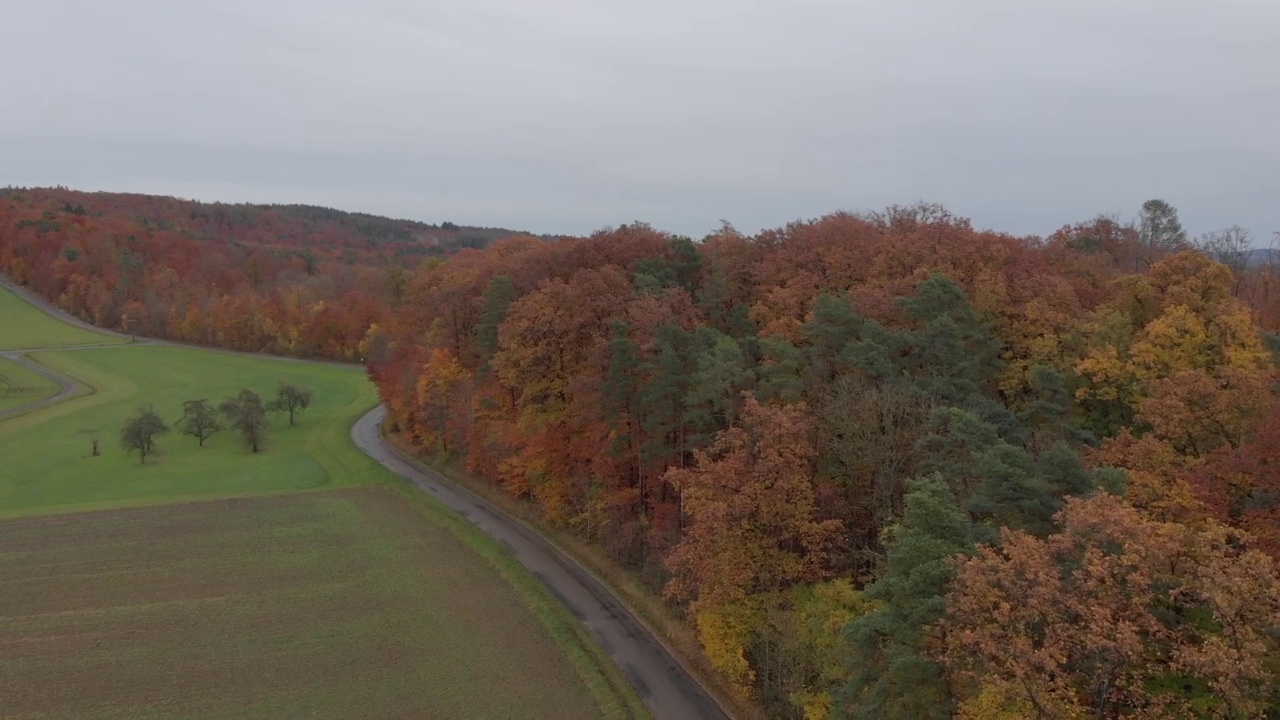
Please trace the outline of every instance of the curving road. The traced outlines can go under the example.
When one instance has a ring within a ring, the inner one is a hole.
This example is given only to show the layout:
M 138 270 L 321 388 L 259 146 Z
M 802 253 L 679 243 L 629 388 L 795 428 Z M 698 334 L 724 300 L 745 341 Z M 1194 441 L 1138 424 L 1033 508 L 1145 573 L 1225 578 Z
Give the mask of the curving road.
M 592 573 L 533 528 L 390 446 L 380 432 L 387 410 L 381 405 L 361 417 L 353 426 L 350 434 L 355 445 L 396 475 L 411 482 L 460 515 L 503 546 L 549 590 L 589 631 L 623 672 L 658 720 L 727 720 L 730 716 L 709 693 L 691 676 L 674 655 L 622 601 Z M 0 419 L 19 410 L 25 411 L 58 402 L 76 389 L 74 382 L 21 356 L 41 349 L 3 351 L 2 354 L 61 384 L 60 394 L 0 414 Z M 0 284 L 36 307 L 65 322 L 119 337 L 127 336 L 93 326 L 58 309 L 1 275 Z M 138 338 L 140 342 L 179 344 Z
M 60 388 L 58 393 L 52 396 L 32 401 L 0 411 L 0 420 L 15 415 L 58 403 L 76 391 L 76 386 L 74 382 L 44 366 L 34 362 L 23 356 L 23 352 L 30 351 L 0 351 L 0 356 L 8 359 L 46 378 L 59 384 Z
M 381 405 L 363 416 L 352 428 L 351 435 L 355 445 L 397 475 L 414 483 L 504 546 L 519 562 L 527 568 L 582 622 L 629 679 L 656 718 L 678 720 L 702 718 L 715 719 L 729 718 L 708 692 L 701 687 L 645 625 L 598 578 L 531 527 L 435 472 L 421 466 L 387 443 L 381 435 L 381 426 L 387 410 Z

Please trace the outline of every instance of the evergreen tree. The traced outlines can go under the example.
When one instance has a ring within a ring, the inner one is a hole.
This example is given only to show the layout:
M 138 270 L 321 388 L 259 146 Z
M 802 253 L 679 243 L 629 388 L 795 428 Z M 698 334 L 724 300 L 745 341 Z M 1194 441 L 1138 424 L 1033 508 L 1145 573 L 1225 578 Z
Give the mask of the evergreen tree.
M 643 411 L 642 427 L 646 436 L 641 448 L 642 457 L 647 463 L 677 457 L 686 450 L 682 438 L 684 399 L 687 393 L 690 371 L 687 361 L 689 334 L 675 324 L 663 324 L 655 333 L 656 357 L 644 367 L 649 376 L 639 393 L 638 403 Z
M 1062 506 L 1061 499 L 1066 495 L 1086 495 L 1092 492 L 1096 481 L 1095 476 L 1087 472 L 1078 454 L 1066 445 L 1058 444 L 1036 456 L 1024 447 L 1008 442 L 993 424 L 965 409 L 944 406 L 934 410 L 930 418 L 931 431 L 916 444 L 920 471 L 936 473 L 952 490 L 960 506 L 966 510 L 975 524 L 976 538 L 984 542 L 995 540 L 1001 527 L 1023 530 L 1042 536 L 1052 529 L 1052 517 Z
M 1141 251 L 1135 259 L 1135 273 L 1145 268 L 1139 263 L 1144 263 L 1148 268 L 1164 255 L 1177 252 L 1188 247 L 1186 234 L 1180 222 L 1176 208 L 1164 200 L 1152 199 L 1145 202 L 1142 207 L 1139 232 Z
M 804 374 L 804 354 L 793 344 L 782 336 L 772 336 L 759 340 L 761 362 L 755 373 L 758 379 L 756 394 L 760 402 L 770 402 L 793 403 L 801 400 L 805 391 Z
M 639 350 L 629 335 L 629 324 L 620 320 L 614 320 L 611 324 L 611 337 L 608 345 L 610 358 L 603 388 L 603 397 L 606 420 L 614 427 L 614 452 L 630 447 L 635 438 L 633 413 L 635 408 L 640 364 Z
M 1082 428 L 1072 417 L 1073 400 L 1071 391 L 1061 373 L 1054 369 L 1037 365 L 1032 371 L 1030 381 L 1032 393 L 1028 401 L 1022 405 L 1017 414 L 1019 418 L 1031 431 L 1042 445 L 1066 441 L 1084 444 L 1093 444 L 1097 440 L 1092 434 Z
M 914 481 L 905 501 L 906 510 L 901 524 L 889 530 L 887 563 L 882 577 L 867 587 L 863 597 L 881 603 L 880 608 L 853 621 L 844 631 L 852 651 L 848 661 L 850 681 L 836 696 L 835 716 L 858 720 L 946 720 L 952 716 L 953 700 L 941 665 L 932 658 L 942 644 L 935 625 L 945 612 L 945 599 L 955 573 L 954 556 L 973 552 L 970 522 L 956 504 L 951 490 L 942 478 L 934 474 Z
M 975 523 L 975 538 L 982 542 L 993 542 L 998 539 L 1000 528 L 1024 530 L 1039 536 L 1047 535 L 1052 529 L 1052 517 L 1060 504 L 1041 475 L 1031 454 L 1024 449 L 1000 442 L 982 453 L 976 464 L 976 473 L 981 481 L 965 506 Z
M 716 433 L 733 425 L 740 394 L 751 385 L 751 374 L 740 345 L 732 338 L 711 328 L 698 328 L 694 336 L 694 369 L 684 400 L 686 426 L 691 433 L 688 442 L 692 449 L 708 445 Z
M 520 296 L 510 278 L 505 275 L 498 275 L 491 279 L 482 296 L 482 315 L 474 330 L 476 346 L 479 356 L 481 373 L 487 372 L 489 363 L 497 351 L 499 344 L 498 328 L 505 318 L 509 305 Z
M 975 493 L 980 480 L 977 468 L 978 459 L 989 450 L 1003 442 L 995 428 L 964 409 L 952 407 L 939 407 L 931 411 L 929 419 L 929 433 L 918 441 L 915 447 L 919 471 L 928 474 L 936 474 L 947 483 L 962 505 Z
M 853 370 L 863 370 L 879 380 L 888 376 L 887 367 L 887 357 L 878 354 L 875 362 L 867 362 L 862 356 L 868 349 L 883 347 L 879 342 L 866 347 L 868 340 L 883 340 L 884 333 L 883 328 L 855 313 L 846 299 L 823 295 L 816 300 L 813 321 L 805 325 L 804 332 L 810 346 L 813 368 L 818 379 L 825 384 L 839 374 L 847 373 Z M 851 345 L 858 349 L 847 352 Z
M 672 257 L 670 265 L 679 286 L 683 288 L 691 294 L 696 293 L 700 287 L 702 270 L 701 256 L 693 240 L 684 236 L 674 236 L 669 241 Z
M 750 319 L 748 306 L 734 301 L 730 280 L 723 268 L 714 264 L 710 271 L 697 288 L 696 295 L 697 303 L 707 317 L 708 324 L 713 328 L 736 339 L 740 340 L 755 336 L 759 330 L 756 323 Z
M 715 265 L 700 288 L 696 296 L 697 303 L 707 318 L 708 325 L 713 328 L 723 333 L 736 337 L 731 331 L 731 313 L 733 306 L 728 276 L 720 266 Z
M 1085 466 L 1079 454 L 1065 443 L 1059 443 L 1040 453 L 1037 459 L 1038 474 L 1044 479 L 1049 490 L 1055 497 L 1060 498 L 1068 496 L 1084 497 L 1092 493 L 1097 485 L 1094 477 Z
M 675 273 L 669 262 L 665 259 L 660 257 L 650 257 L 642 259 L 637 265 L 633 277 L 633 284 L 637 292 L 646 294 L 661 295 L 668 289 L 678 286 L 678 281 Z
M 920 326 L 919 330 L 901 334 L 900 341 L 904 346 L 902 356 L 903 369 L 927 392 L 944 403 L 961 404 L 969 399 L 987 392 L 991 381 L 1001 369 L 999 344 L 990 337 L 989 327 L 974 311 L 966 295 L 952 280 L 942 275 L 936 275 L 921 283 L 914 296 L 904 298 L 898 302 Z

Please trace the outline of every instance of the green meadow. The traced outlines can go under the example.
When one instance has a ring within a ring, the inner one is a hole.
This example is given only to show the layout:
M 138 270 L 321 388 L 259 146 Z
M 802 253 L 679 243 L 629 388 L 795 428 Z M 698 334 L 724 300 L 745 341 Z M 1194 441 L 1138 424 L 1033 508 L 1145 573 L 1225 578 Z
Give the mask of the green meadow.
M 34 353 L 28 356 L 79 384 L 79 392 L 53 405 L 0 420 L 0 688 L 5 717 L 43 718 L 226 717 L 348 717 L 643 718 L 648 714 L 621 674 L 570 613 L 500 546 L 356 449 L 349 437 L 351 424 L 378 401 L 361 368 L 155 344 L 140 343 Z M 144 464 L 119 446 L 120 428 L 139 406 L 150 405 L 171 425 L 180 417 L 184 400 L 206 398 L 215 405 L 245 387 L 271 399 L 281 381 L 311 389 L 315 400 L 291 427 L 286 413 L 273 413 L 264 451 L 253 454 L 233 431 L 223 429 L 204 444 L 171 430 Z M 40 313 L 0 288 L 0 347 L 69 347 L 102 339 Z M 0 372 L 13 376 L 26 369 L 6 361 Z
M 373 388 L 358 368 L 303 363 L 170 346 L 125 345 L 110 347 L 34 354 L 32 358 L 91 389 L 92 393 L 0 424 L 0 456 L 7 460 L 0 481 L 0 517 L 351 486 L 386 481 L 381 468 L 349 443 L 350 424 L 377 403 Z M 173 431 L 157 440 L 157 451 L 142 464 L 119 446 L 119 429 L 138 406 L 151 405 L 171 426 L 181 415 L 184 400 L 206 398 L 215 405 L 245 387 L 269 399 L 281 381 L 308 387 L 316 396 L 312 406 L 301 413 L 298 426 L 289 426 L 286 415 L 273 414 L 265 451 L 253 455 L 232 430 L 222 430 L 199 447 L 195 439 Z M 98 440 L 102 455 L 92 456 L 93 439 Z
M 24 348 L 47 348 L 97 344 L 118 344 L 127 342 L 122 338 L 89 331 L 54 319 L 5 289 L 0 288 L 0 351 Z

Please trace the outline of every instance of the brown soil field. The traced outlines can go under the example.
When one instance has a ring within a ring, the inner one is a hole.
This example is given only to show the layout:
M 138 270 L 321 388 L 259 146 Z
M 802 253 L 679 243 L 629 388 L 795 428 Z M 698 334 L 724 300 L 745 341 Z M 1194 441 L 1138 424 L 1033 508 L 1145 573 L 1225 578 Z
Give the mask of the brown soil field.
M 494 563 L 395 488 L 379 487 L 49 516 L 0 521 L 0 718 L 287 717 L 344 718 L 594 718 L 612 715 L 564 647 L 565 637 L 531 606 L 526 592 L 495 571 Z

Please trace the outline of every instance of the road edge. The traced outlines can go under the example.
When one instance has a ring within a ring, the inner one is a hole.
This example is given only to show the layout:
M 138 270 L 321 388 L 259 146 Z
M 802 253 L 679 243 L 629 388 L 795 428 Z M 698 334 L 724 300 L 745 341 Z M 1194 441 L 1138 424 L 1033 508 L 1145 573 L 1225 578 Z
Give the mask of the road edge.
M 629 603 L 592 569 L 529 522 L 514 515 L 445 475 L 420 458 L 408 453 L 388 440 L 385 424 L 379 423 L 378 435 L 385 448 L 396 457 L 438 483 L 484 507 L 507 522 L 522 529 L 524 534 L 534 540 L 554 558 L 558 563 L 582 582 L 597 600 L 613 609 L 622 610 L 676 665 L 682 674 L 710 700 L 724 717 L 736 720 L 736 716 L 718 694 L 703 682 L 684 659 Z M 383 406 L 369 410 L 369 414 L 378 412 Z

